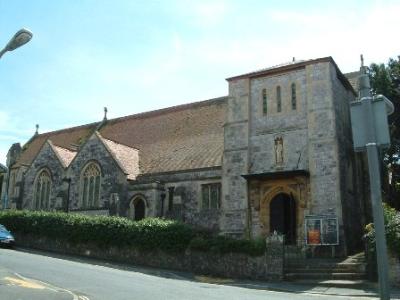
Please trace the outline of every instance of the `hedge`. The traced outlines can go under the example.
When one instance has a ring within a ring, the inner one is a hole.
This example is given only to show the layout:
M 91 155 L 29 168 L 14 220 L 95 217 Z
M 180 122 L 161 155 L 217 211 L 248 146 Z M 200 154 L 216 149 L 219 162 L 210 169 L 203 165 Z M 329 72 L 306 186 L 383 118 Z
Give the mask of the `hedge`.
M 388 247 L 392 252 L 400 258 L 400 212 L 391 207 L 386 204 L 383 204 L 383 208 L 385 225 L 386 239 Z M 372 222 L 366 226 L 366 233 L 364 237 L 369 245 L 369 248 L 373 251 L 375 251 L 375 232 Z
M 138 221 L 134 221 L 120 217 L 98 216 L 90 216 L 72 213 L 16 210 L 0 211 L 0 224 L 4 225 L 10 230 L 17 233 L 34 235 L 78 244 L 91 243 L 101 247 L 118 246 L 127 246 L 142 250 L 161 250 L 167 252 L 182 252 L 188 249 L 217 253 L 225 253 L 232 252 L 259 255 L 263 254 L 265 250 L 265 240 L 240 240 L 218 236 L 199 231 L 188 225 L 177 221 L 155 218 L 149 218 Z

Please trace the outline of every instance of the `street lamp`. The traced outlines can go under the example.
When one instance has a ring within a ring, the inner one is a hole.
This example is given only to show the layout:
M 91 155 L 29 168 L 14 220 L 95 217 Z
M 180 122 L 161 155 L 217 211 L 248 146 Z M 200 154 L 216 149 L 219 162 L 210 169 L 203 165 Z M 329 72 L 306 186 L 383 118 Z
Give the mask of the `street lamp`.
M 15 50 L 16 48 L 20 47 L 30 41 L 33 35 L 32 32 L 26 29 L 21 29 L 14 35 L 8 43 L 0 52 L 0 58 L 2 57 L 4 53 Z
M 0 59 L 7 51 L 12 51 L 18 48 L 30 41 L 33 35 L 32 32 L 26 29 L 21 29 L 13 36 L 5 47 L 1 50 L 0 51 Z M 8 195 L 10 171 L 10 166 L 9 164 L 8 167 L 5 190 L 3 201 L 3 209 L 7 208 L 8 206 Z

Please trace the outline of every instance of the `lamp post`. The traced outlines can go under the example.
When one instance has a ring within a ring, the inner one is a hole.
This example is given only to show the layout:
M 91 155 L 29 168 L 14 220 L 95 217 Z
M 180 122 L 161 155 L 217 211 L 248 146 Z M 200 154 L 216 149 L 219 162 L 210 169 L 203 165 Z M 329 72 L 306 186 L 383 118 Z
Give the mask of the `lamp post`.
M 0 51 L 0 59 L 7 51 L 12 51 L 20 47 L 30 41 L 33 35 L 32 32 L 26 29 L 21 29 L 12 37 L 5 47 L 1 50 Z M 8 168 L 6 181 L 5 190 L 3 201 L 3 209 L 8 207 L 8 195 L 10 171 L 11 164 L 7 166 Z
M 12 51 L 16 49 L 29 42 L 33 36 L 32 32 L 26 29 L 21 29 L 14 35 L 5 47 L 1 50 L 0 51 L 0 59 L 7 51 Z

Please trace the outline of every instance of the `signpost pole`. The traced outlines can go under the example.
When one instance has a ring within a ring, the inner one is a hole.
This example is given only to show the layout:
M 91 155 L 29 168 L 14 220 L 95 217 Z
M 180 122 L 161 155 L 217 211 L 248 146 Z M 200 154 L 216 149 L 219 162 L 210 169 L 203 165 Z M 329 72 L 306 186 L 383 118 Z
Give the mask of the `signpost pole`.
M 365 71 L 365 67 L 362 65 L 361 70 L 362 74 L 360 76 L 360 95 L 362 103 L 364 116 L 364 121 L 367 137 L 367 143 L 366 145 L 368 161 L 371 196 L 375 233 L 377 257 L 378 275 L 379 279 L 380 295 L 380 300 L 390 300 L 390 289 L 388 279 L 388 262 L 386 242 L 385 229 L 383 215 L 381 192 L 381 186 L 380 171 L 378 155 L 378 149 L 372 102 L 373 99 L 371 94 L 369 78 Z

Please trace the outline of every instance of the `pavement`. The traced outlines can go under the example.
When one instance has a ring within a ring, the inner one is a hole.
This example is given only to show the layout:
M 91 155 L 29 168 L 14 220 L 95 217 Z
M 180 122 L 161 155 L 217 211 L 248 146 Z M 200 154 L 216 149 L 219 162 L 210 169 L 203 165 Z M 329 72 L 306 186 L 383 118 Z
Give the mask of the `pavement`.
M 317 282 L 293 282 L 289 281 L 269 282 L 249 280 L 241 280 L 227 279 L 203 276 L 194 276 L 197 281 L 217 284 L 221 284 L 245 288 L 275 291 L 299 294 L 307 294 L 344 297 L 360 297 L 364 299 L 369 298 L 379 298 L 379 288 L 377 283 L 366 281 L 334 280 L 329 280 Z M 391 299 L 400 299 L 400 288 L 391 288 Z

